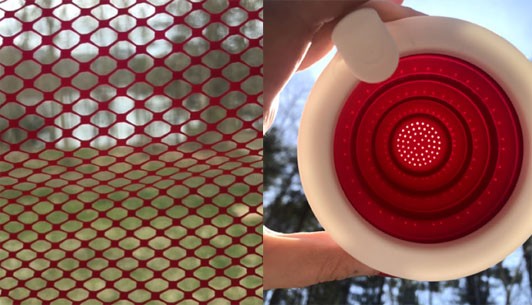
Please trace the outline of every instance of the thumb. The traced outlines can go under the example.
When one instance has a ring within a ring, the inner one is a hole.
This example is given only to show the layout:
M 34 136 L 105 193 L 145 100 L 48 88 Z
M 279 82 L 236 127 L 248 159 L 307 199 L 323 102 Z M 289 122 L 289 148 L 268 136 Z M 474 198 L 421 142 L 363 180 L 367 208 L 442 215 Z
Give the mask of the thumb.
M 348 13 L 366 2 L 368 0 L 332 0 L 310 1 L 305 0 L 283 1 L 264 1 L 264 55 L 263 59 L 264 69 L 264 82 L 263 86 L 264 96 L 264 114 L 270 116 L 271 108 L 274 99 L 282 89 L 290 77 L 296 70 L 308 49 L 313 36 L 322 25 Z

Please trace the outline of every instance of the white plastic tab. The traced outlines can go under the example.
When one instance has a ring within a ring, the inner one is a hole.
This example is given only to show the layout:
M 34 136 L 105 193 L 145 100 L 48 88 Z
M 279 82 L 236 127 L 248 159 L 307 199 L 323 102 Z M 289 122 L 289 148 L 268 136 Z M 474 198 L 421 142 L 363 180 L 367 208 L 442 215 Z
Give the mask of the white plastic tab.
M 383 81 L 392 75 L 398 65 L 399 55 L 395 42 L 386 28 L 376 11 L 370 8 L 363 8 L 352 13 L 343 18 L 336 26 L 332 34 L 332 39 L 342 57 L 353 74 L 359 79 L 365 82 L 371 83 L 375 83 Z

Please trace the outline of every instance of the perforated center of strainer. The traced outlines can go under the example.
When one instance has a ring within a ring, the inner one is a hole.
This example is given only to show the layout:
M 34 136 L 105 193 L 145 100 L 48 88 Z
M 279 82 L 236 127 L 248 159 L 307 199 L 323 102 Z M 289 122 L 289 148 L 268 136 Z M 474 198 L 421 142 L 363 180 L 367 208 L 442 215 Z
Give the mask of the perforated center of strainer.
M 393 143 L 395 143 L 394 154 L 399 157 L 399 162 L 415 169 L 423 170 L 433 164 L 437 163 L 443 159 L 442 147 L 447 145 L 445 139 L 443 139 L 439 128 L 422 118 L 419 118 L 405 123 L 396 131 L 393 137 Z
M 418 242 L 441 242 L 459 238 L 476 230 L 493 218 L 504 205 L 512 192 L 519 174 L 522 160 L 522 135 L 517 115 L 503 89 L 486 73 L 468 62 L 449 56 L 425 54 L 402 57 L 396 71 L 388 80 L 378 84 L 359 83 L 348 98 L 339 116 L 334 143 L 335 166 L 339 181 L 346 196 L 357 212 L 372 225 L 390 235 L 406 240 Z

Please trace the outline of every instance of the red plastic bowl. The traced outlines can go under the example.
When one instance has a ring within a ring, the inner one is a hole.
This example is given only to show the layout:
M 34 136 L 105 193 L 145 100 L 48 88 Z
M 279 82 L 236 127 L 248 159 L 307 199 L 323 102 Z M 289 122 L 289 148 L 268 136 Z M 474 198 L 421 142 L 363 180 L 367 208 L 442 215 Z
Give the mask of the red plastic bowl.
M 384 82 L 376 84 L 359 83 L 349 96 L 340 114 L 335 132 L 334 155 L 337 175 L 345 194 L 354 208 L 371 224 L 388 234 L 404 240 L 427 243 L 442 242 L 459 238 L 470 233 L 487 223 L 504 205 L 515 186 L 522 163 L 522 138 L 519 120 L 507 95 L 493 79 L 477 67 L 460 59 L 443 55 L 419 54 L 402 58 L 395 74 Z

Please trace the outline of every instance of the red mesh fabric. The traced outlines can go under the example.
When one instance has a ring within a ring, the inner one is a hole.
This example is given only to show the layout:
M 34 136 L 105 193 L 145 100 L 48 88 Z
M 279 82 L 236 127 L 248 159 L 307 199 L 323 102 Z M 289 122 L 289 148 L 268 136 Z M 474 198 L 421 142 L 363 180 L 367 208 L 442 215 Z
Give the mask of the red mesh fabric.
M 262 90 L 262 24 L 261 1 L 195 0 L 108 1 L 36 1 L 24 6 L 23 1 L 9 0 L 0 5 L 0 304 L 262 304 L 261 257 L 262 208 L 261 204 L 262 172 L 261 107 L 259 101 Z

